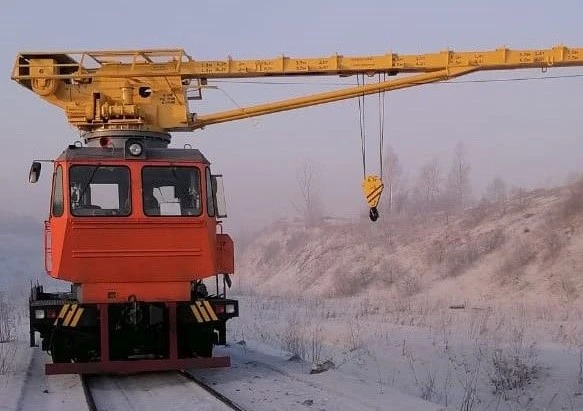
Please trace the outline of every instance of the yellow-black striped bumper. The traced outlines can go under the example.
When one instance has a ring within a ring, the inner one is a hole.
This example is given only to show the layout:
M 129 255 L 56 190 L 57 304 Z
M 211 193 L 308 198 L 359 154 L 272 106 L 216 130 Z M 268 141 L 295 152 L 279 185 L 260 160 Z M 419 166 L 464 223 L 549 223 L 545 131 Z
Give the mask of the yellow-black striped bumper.
M 64 327 L 68 327 L 75 328 L 78 324 L 86 308 L 80 307 L 76 304 L 64 304 L 61 309 L 58 316 L 55 320 L 53 324 L 55 327 L 59 324 Z
M 217 321 L 219 320 L 214 310 L 209 301 L 204 300 L 202 301 L 196 301 L 192 304 L 190 304 L 190 309 L 195 318 L 198 323 L 203 323 Z

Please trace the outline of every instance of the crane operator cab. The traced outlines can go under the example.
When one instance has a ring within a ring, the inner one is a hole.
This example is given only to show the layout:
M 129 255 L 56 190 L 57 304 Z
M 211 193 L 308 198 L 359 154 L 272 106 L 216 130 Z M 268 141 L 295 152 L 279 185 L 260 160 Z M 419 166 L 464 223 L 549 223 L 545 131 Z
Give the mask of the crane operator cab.
M 34 341 L 34 332 L 40 332 L 44 348 L 53 353 L 52 373 L 119 370 L 119 362 L 138 357 L 167 362 L 150 365 L 150 369 L 169 369 L 201 366 L 198 360 L 211 357 L 213 345 L 226 343 L 226 320 L 238 316 L 238 301 L 226 298 L 226 286 L 231 284 L 230 276 L 234 270 L 233 242 L 228 234 L 223 233 L 220 219 L 226 216 L 221 176 L 211 174 L 209 161 L 197 150 L 167 148 L 170 136 L 165 133 L 124 130 L 103 130 L 84 134 L 85 146 L 71 145 L 54 161 L 51 210 L 45 231 L 45 266 L 51 277 L 72 282 L 71 293 L 44 293 L 41 286 L 32 287 L 31 312 L 43 312 L 42 316 L 31 316 L 31 345 Z M 29 175 L 30 182 L 36 182 L 40 174 L 40 162 L 34 162 Z M 216 277 L 214 294 L 208 291 L 202 280 Z M 207 366 L 225 366 L 227 357 L 212 357 L 224 359 Z

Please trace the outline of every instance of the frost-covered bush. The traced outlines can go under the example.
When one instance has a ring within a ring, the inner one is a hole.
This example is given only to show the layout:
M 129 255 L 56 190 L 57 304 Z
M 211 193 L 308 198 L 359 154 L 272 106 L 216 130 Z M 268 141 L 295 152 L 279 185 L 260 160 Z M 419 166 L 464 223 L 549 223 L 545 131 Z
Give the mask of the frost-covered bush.
M 4 343 L 12 340 L 15 336 L 15 320 L 13 315 L 13 311 L 4 296 L 4 294 L 0 293 L 0 343 Z

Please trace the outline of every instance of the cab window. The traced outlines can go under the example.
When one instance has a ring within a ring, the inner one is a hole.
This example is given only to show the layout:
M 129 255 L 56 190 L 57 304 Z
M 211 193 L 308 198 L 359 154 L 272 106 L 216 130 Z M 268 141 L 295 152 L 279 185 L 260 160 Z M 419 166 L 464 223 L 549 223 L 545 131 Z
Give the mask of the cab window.
M 74 216 L 127 216 L 131 214 L 130 177 L 130 170 L 124 166 L 80 165 L 71 167 L 69 171 L 69 180 L 71 204 L 71 211 Z
M 206 186 L 207 208 L 207 212 L 208 216 L 213 217 L 215 216 L 215 208 L 213 191 L 212 178 L 210 168 L 206 166 L 206 172 L 205 170 L 206 178 Z
M 202 210 L 201 201 L 201 194 L 200 173 L 198 168 L 194 167 L 186 167 L 170 166 L 166 167 L 154 166 L 147 166 L 142 169 L 142 197 L 144 214 L 148 216 L 199 216 Z
M 53 182 L 52 199 L 51 212 L 53 217 L 59 217 L 63 215 L 64 211 L 64 206 L 63 183 L 63 175 L 62 168 L 59 164 L 54 174 Z

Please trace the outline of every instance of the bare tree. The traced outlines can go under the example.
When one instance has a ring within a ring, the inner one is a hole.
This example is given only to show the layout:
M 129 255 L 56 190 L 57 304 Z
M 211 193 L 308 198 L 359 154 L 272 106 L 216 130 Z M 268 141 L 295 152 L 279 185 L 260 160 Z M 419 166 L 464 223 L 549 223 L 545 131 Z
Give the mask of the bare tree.
M 565 179 L 565 184 L 570 185 L 568 184 L 572 184 L 578 181 L 582 176 L 581 172 L 576 171 L 572 171 L 568 173 Z
M 453 204 L 458 208 L 462 208 L 467 205 L 471 191 L 470 181 L 469 178 L 470 166 L 466 158 L 465 149 L 463 142 L 457 142 L 454 152 L 454 156 L 449 174 L 448 175 L 448 189 L 449 193 L 452 197 Z
M 394 151 L 391 146 L 388 146 L 383 162 L 383 178 L 386 191 L 387 200 L 386 201 L 387 205 L 386 207 L 389 213 L 393 212 L 395 200 L 395 196 L 397 192 L 402 174 L 402 168 L 398 156 Z
M 437 197 L 440 192 L 440 171 L 438 162 L 434 159 L 422 167 L 418 180 L 416 189 L 422 200 L 425 211 L 431 211 L 435 204 Z
M 505 201 L 507 197 L 507 189 L 506 184 L 500 177 L 496 177 L 486 188 L 486 199 L 494 203 L 501 203 Z
M 509 198 L 517 202 L 520 209 L 522 209 L 527 206 L 528 196 L 528 192 L 525 187 L 515 186 L 509 190 L 508 195 Z
M 393 195 L 393 211 L 400 214 L 406 213 L 411 197 L 411 191 L 408 185 L 406 176 L 402 176 L 399 181 L 399 183 L 396 191 Z
M 292 203 L 298 212 L 303 215 L 306 223 L 311 224 L 317 223 L 322 217 L 322 208 L 319 195 L 315 187 L 315 180 L 317 172 L 313 162 L 306 158 L 300 165 L 296 171 L 296 177 L 301 198 L 301 206 L 294 202 Z

